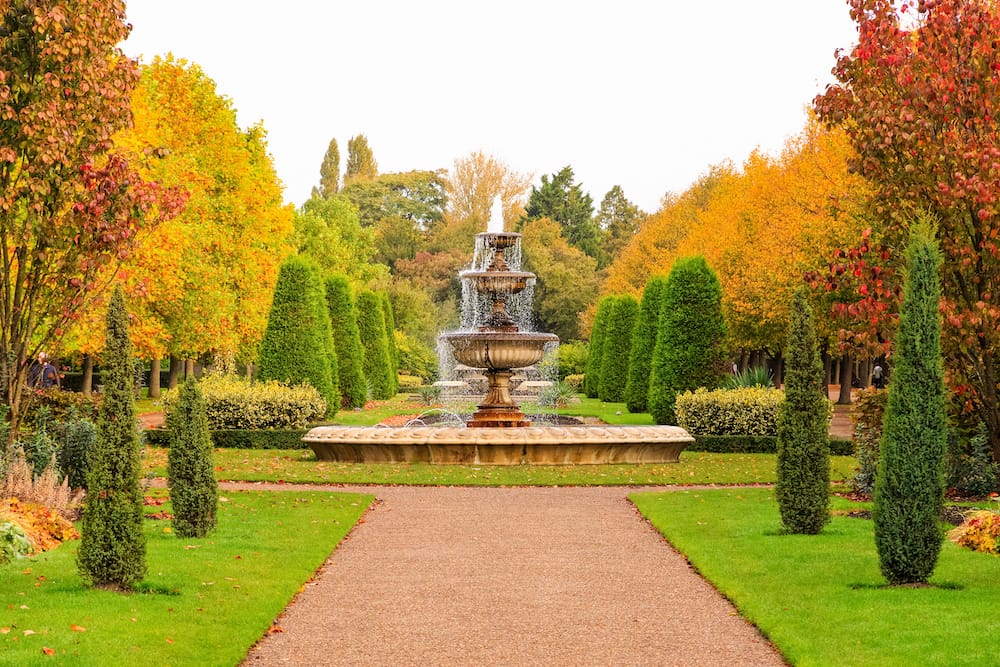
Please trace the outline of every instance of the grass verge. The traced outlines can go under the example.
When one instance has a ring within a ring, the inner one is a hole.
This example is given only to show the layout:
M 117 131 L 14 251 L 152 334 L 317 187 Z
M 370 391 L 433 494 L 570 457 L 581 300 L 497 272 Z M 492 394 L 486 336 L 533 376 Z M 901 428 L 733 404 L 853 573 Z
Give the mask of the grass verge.
M 837 515 L 819 536 L 781 535 L 777 504 L 770 488 L 633 494 L 631 498 L 638 508 L 687 559 L 773 641 L 789 662 L 800 667 L 833 665 L 944 666 L 996 664 L 1000 649 L 1000 618 L 996 613 L 996 600 L 1000 599 L 1000 558 L 965 550 L 946 542 L 929 588 L 888 588 L 880 574 L 871 521 Z M 834 498 L 833 509 L 842 513 L 858 505 Z
M 137 592 L 128 595 L 87 588 L 76 572 L 75 557 L 79 542 L 73 541 L 35 557 L 0 566 L 0 663 L 9 665 L 66 664 L 85 666 L 116 665 L 237 665 L 354 524 L 371 501 L 372 496 L 323 493 L 226 492 L 219 508 L 217 531 L 205 539 L 181 539 L 166 531 L 170 521 L 146 520 L 148 575 Z M 169 504 L 151 510 L 169 510 Z
M 678 464 L 630 464 L 561 466 L 527 465 L 515 466 L 461 465 L 342 463 L 316 461 L 312 450 L 253 450 L 215 449 L 216 478 L 233 481 L 266 481 L 292 483 L 457 486 L 552 486 L 635 485 L 770 484 L 775 482 L 776 454 L 721 454 L 702 452 L 683 452 Z M 161 477 L 166 475 L 167 449 L 146 447 L 143 467 L 148 475 Z M 852 475 L 856 462 L 853 457 L 831 456 L 831 479 L 844 479 Z

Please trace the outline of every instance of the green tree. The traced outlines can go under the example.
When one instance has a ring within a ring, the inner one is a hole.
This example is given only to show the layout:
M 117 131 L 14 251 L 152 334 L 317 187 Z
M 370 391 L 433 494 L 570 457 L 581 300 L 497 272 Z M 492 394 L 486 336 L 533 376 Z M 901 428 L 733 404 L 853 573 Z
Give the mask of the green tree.
M 391 372 L 390 375 L 392 396 L 398 392 L 399 353 L 396 346 L 395 340 L 396 324 L 391 301 L 387 292 L 377 292 L 381 303 L 385 327 L 388 347 Z
M 447 203 L 446 186 L 446 173 L 442 170 L 432 171 L 414 171 L 377 175 L 345 185 L 340 192 L 357 206 L 362 226 L 374 226 L 383 219 L 396 217 L 409 221 L 413 228 L 425 232 L 433 229 L 442 221 Z
M 333 337 L 338 363 L 338 376 L 342 408 L 356 408 L 363 407 L 366 399 L 366 382 L 363 371 L 363 350 L 357 323 L 356 311 L 347 277 L 334 275 L 326 279 L 326 297 L 333 333 Z
M 638 302 L 630 295 L 620 295 L 614 299 L 604 337 L 598 395 L 600 400 L 608 402 L 623 402 L 628 375 L 631 344 L 639 308 Z
M 608 296 L 601 299 L 598 304 L 592 328 L 586 365 L 583 389 L 585 394 L 590 398 L 597 398 L 599 394 L 601 372 L 603 364 L 603 354 L 605 339 L 613 305 L 613 297 Z
M 786 343 L 785 388 L 785 401 L 778 419 L 776 496 L 785 531 L 800 534 L 818 534 L 829 520 L 829 403 L 825 396 L 824 375 L 811 308 L 808 302 L 806 287 L 799 287 L 794 296 L 791 323 Z
M 111 151 L 111 135 L 130 124 L 129 98 L 138 78 L 138 63 L 124 56 L 119 46 L 130 32 L 121 0 L 35 0 L 4 3 L 0 21 L 0 276 L 0 400 L 9 407 L 10 437 L 16 437 L 24 411 L 22 400 L 29 360 L 61 338 L 66 327 L 88 308 L 107 285 L 107 267 L 117 266 L 135 248 L 138 232 L 154 219 L 157 190 L 138 176 L 127 162 Z M 159 206 L 158 215 L 168 218 L 175 206 Z
M 614 185 L 602 199 L 594 221 L 603 234 L 603 252 L 609 262 L 618 256 L 619 252 L 637 233 L 645 215 L 638 207 L 626 198 L 622 189 L 619 185 Z
M 329 144 L 320 169 L 320 184 L 318 190 L 318 195 L 323 198 L 327 198 L 339 192 L 340 188 L 340 154 L 338 145 L 336 139 L 332 138 Z
M 656 344 L 653 357 L 648 404 L 649 409 L 657 424 L 676 424 L 675 401 L 677 393 L 702 387 L 710 389 L 720 388 L 726 373 L 726 330 L 721 307 L 722 290 L 718 278 L 701 256 L 678 258 L 671 270 L 665 287 Z
M 213 447 L 204 398 L 193 377 L 188 379 L 179 387 L 176 405 L 168 414 L 167 420 L 170 431 L 170 448 L 168 454 L 168 476 L 169 494 L 174 516 L 172 522 L 175 534 L 179 537 L 204 537 L 216 527 L 218 487 L 214 474 Z
M 533 188 L 525 212 L 526 220 L 548 218 L 559 223 L 563 235 L 571 245 L 598 261 L 599 267 L 607 263 L 602 248 L 601 231 L 593 220 L 593 201 L 589 194 L 583 192 L 581 185 L 574 182 L 574 175 L 571 166 L 566 166 L 559 172 L 550 176 L 542 176 L 540 188 Z
M 541 330 L 556 334 L 562 340 L 580 339 L 580 314 L 597 299 L 598 279 L 595 260 L 576 248 L 570 246 L 560 232 L 558 224 L 546 218 L 526 222 L 522 229 L 522 248 L 525 269 L 535 273 L 537 277 L 533 302 L 534 314 Z
M 941 548 L 943 535 L 938 523 L 944 499 L 943 462 L 947 432 L 946 426 L 944 376 L 941 352 L 941 324 L 939 308 L 941 293 L 939 274 L 941 259 L 933 227 L 923 214 L 913 226 L 905 254 L 906 261 L 900 318 L 896 336 L 893 369 L 884 419 L 875 487 L 873 514 L 876 544 L 882 573 L 892 585 L 926 582 L 933 571 Z
M 371 180 L 378 176 L 378 168 L 372 151 L 365 136 L 361 134 L 350 139 L 348 143 L 348 157 L 344 179 L 344 187 L 356 182 Z
M 81 577 L 92 585 L 126 590 L 146 575 L 146 544 L 143 529 L 143 498 L 140 486 L 140 445 L 134 401 L 133 357 L 128 328 L 128 316 L 122 291 L 116 286 L 109 305 L 106 321 L 105 349 L 102 358 L 103 401 L 98 414 L 96 443 L 90 454 L 87 477 L 87 492 L 81 525 L 81 543 L 76 557 Z
M 647 412 L 648 407 L 648 399 L 652 360 L 655 347 L 661 309 L 667 278 L 660 276 L 654 276 L 647 283 L 644 289 L 629 354 L 628 377 L 624 397 L 628 410 L 633 413 Z
M 327 197 L 312 197 L 304 203 L 296 213 L 294 219 L 294 232 L 290 241 L 298 253 L 309 257 L 318 265 L 323 275 L 342 274 L 357 282 L 365 282 L 389 275 L 388 267 L 375 261 L 378 251 L 374 229 L 362 226 L 355 206 L 346 196 L 334 194 Z
M 393 389 L 392 364 L 390 356 L 384 313 L 380 297 L 374 292 L 364 290 L 357 295 L 358 326 L 363 350 L 363 370 L 372 398 L 378 400 L 384 400 L 394 396 Z
M 335 388 L 331 363 L 333 348 L 331 330 L 322 281 L 314 264 L 300 257 L 292 256 L 281 265 L 258 362 L 260 379 L 295 384 L 304 382 L 313 386 L 327 402 L 329 413 L 335 412 L 339 401 L 339 394 Z

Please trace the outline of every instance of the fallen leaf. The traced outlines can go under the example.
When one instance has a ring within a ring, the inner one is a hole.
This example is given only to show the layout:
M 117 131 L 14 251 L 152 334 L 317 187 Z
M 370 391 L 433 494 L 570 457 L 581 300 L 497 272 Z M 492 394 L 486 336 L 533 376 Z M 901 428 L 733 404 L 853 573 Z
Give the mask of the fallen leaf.
M 71 631 L 78 632 L 86 632 L 86 628 L 79 625 L 73 624 L 70 627 Z
M 0 627 L 0 634 L 9 634 L 12 628 L 8 627 Z
M 272 625 L 270 629 L 269 628 L 268 633 L 283 633 L 284 631 L 283 627 L 280 625 Z
M 166 638 L 166 640 L 165 641 L 170 644 L 172 644 L 175 642 L 170 638 Z
M 51 656 L 55 654 L 55 649 L 53 649 L 49 647 L 42 647 L 42 653 L 48 656 Z
M 28 629 L 26 630 L 24 630 L 23 633 L 24 636 L 28 636 L 36 634 L 35 631 Z

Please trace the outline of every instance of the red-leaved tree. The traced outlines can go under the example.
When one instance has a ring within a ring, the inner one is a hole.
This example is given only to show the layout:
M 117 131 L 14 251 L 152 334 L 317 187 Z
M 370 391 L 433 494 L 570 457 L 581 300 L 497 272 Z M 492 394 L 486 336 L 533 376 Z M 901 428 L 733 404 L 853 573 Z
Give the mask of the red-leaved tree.
M 1000 342 L 1000 248 L 1000 123 L 1000 10 L 992 0 L 849 0 L 851 15 L 858 25 L 858 44 L 849 52 L 839 54 L 834 72 L 839 82 L 815 99 L 815 107 L 823 121 L 844 126 L 858 153 L 857 169 L 877 188 L 872 210 L 883 226 L 879 231 L 887 254 L 878 261 L 884 267 L 892 267 L 909 223 L 919 209 L 926 210 L 939 220 L 938 235 L 945 260 L 942 270 L 943 349 L 949 385 L 966 413 L 974 413 L 988 425 L 995 460 L 1000 460 L 1000 404 L 997 350 Z M 895 314 L 894 306 L 875 313 L 879 318 Z M 888 305 L 895 299 L 895 290 L 889 290 Z
M 95 283 L 102 268 L 128 256 L 145 221 L 155 216 L 170 216 L 178 202 L 174 197 L 161 197 L 157 186 L 143 182 L 126 162 L 110 153 L 112 134 L 130 122 L 129 98 L 137 77 L 137 63 L 125 57 L 118 46 L 128 35 L 124 3 L 118 0 L 12 0 L 0 4 L 0 262 L 0 390 L 15 434 L 23 413 L 23 395 L 28 364 L 38 351 L 53 343 L 100 286 Z

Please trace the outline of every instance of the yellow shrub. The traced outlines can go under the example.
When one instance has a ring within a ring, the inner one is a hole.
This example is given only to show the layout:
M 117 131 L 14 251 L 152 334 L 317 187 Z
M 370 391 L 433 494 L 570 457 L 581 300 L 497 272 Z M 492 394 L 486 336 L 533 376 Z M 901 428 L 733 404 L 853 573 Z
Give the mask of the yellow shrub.
M 687 391 L 677 395 L 675 408 L 679 425 L 693 435 L 734 435 L 775 436 L 777 432 L 777 419 L 784 401 L 784 391 L 772 388 L 751 387 L 734 389 L 707 390 L 702 388 L 693 392 Z
M 961 525 L 950 531 L 949 538 L 959 545 L 977 551 L 1000 555 L 1000 518 L 1000 514 L 987 510 L 980 510 L 969 514 Z

